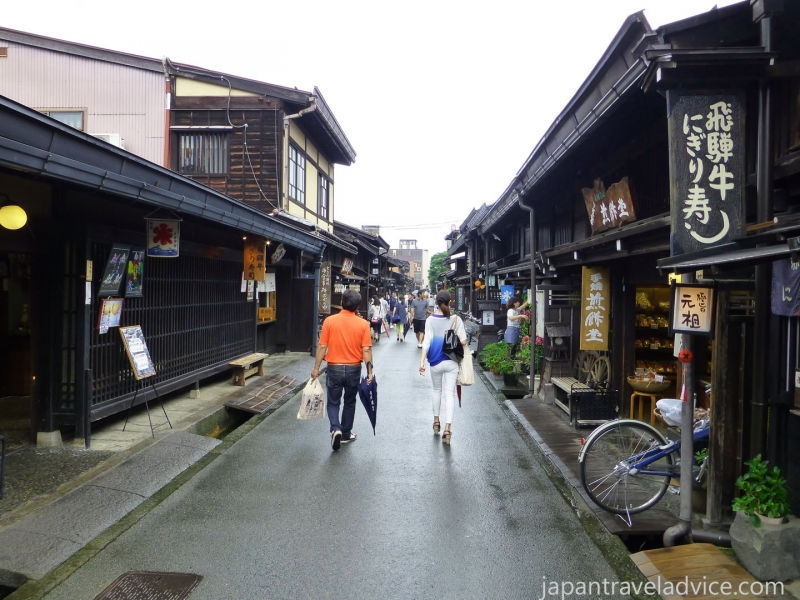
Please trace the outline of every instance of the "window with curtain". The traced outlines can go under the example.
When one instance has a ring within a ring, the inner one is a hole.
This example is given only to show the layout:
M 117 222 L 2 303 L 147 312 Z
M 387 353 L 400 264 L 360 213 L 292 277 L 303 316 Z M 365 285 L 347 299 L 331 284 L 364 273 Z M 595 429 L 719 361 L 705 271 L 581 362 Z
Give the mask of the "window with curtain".
M 229 170 L 229 158 L 228 137 L 227 133 L 216 133 L 205 132 L 201 133 L 181 133 L 178 137 L 178 171 L 183 174 L 192 175 L 226 175 Z

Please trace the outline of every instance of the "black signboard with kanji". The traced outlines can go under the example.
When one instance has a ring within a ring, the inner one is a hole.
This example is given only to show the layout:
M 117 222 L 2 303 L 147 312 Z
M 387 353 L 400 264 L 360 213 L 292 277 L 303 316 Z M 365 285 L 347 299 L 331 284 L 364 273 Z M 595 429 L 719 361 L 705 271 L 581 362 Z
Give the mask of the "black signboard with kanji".
M 716 93 L 694 94 L 670 90 L 668 94 L 668 116 L 671 213 L 671 252 L 673 256 L 713 247 L 733 240 L 741 236 L 743 228 L 745 169 L 745 104 L 743 95 L 734 93 Z

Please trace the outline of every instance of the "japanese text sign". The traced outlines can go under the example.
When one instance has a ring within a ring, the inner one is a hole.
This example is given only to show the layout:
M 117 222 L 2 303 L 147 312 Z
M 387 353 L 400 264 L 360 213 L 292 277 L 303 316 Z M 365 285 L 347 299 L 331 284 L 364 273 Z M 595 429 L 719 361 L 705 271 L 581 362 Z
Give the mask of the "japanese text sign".
M 320 263 L 319 287 L 318 310 L 320 314 L 330 314 L 331 310 L 331 286 L 332 266 L 330 260 Z
M 178 257 L 180 245 L 180 219 L 162 219 L 146 218 L 147 237 L 146 244 L 147 257 Z
M 711 335 L 713 331 L 714 297 L 714 288 L 687 284 L 676 284 L 673 289 L 671 312 L 671 330 L 676 333 L 682 333 L 706 335 Z
M 772 314 L 789 317 L 800 316 L 800 264 L 791 257 L 773 262 L 772 275 L 771 306 Z
M 244 248 L 244 279 L 247 281 L 261 281 L 265 279 L 266 263 L 266 240 L 258 237 L 251 236 L 245 241 Z
M 592 232 L 595 233 L 619 226 L 636 219 L 633 201 L 627 176 L 606 189 L 601 179 L 595 179 L 593 188 L 581 188 Z
M 609 346 L 608 339 L 610 312 L 610 300 L 611 294 L 609 272 L 607 268 L 599 267 L 582 267 L 581 321 L 580 350 L 594 350 L 607 351 Z
M 670 91 L 668 95 L 669 129 L 669 155 L 671 210 L 671 252 L 672 256 L 708 248 L 728 242 L 742 234 L 743 218 L 745 162 L 744 127 L 745 110 L 743 97 L 736 94 L 702 95 L 682 94 Z

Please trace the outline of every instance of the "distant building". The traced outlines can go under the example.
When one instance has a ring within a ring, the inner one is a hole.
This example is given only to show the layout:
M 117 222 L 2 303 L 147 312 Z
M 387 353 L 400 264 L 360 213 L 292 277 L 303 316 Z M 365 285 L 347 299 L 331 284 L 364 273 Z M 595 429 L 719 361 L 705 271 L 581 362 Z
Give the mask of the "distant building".
M 417 248 L 417 240 L 413 239 L 401 239 L 399 243 L 400 247 L 389 250 L 389 254 L 392 256 L 408 262 L 410 269 L 408 274 L 418 288 L 428 288 L 427 275 L 430 265 L 429 254 L 428 250 Z

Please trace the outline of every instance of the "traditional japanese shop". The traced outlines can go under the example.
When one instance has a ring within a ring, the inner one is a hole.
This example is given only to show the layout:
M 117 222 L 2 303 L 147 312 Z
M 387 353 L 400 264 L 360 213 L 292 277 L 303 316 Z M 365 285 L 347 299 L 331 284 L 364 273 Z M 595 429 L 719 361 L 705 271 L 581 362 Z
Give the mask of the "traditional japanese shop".
M 286 348 L 308 318 L 306 348 L 312 344 L 313 312 L 295 313 L 296 276 L 311 268 L 310 291 L 314 285 L 314 260 L 325 248 L 321 240 L 226 197 L 221 194 L 1 97 L 0 110 L 4 125 L 0 146 L 0 200 L 26 213 L 22 226 L 2 219 L 0 231 L 0 343 L 4 355 L 0 402 L 19 397 L 32 434 L 46 435 L 66 428 L 88 437 L 92 422 L 119 412 L 150 397 L 198 384 L 201 379 L 227 370 L 229 361 L 259 348 Z M 118 327 L 139 325 L 156 369 L 146 389 L 142 389 L 123 348 Z

